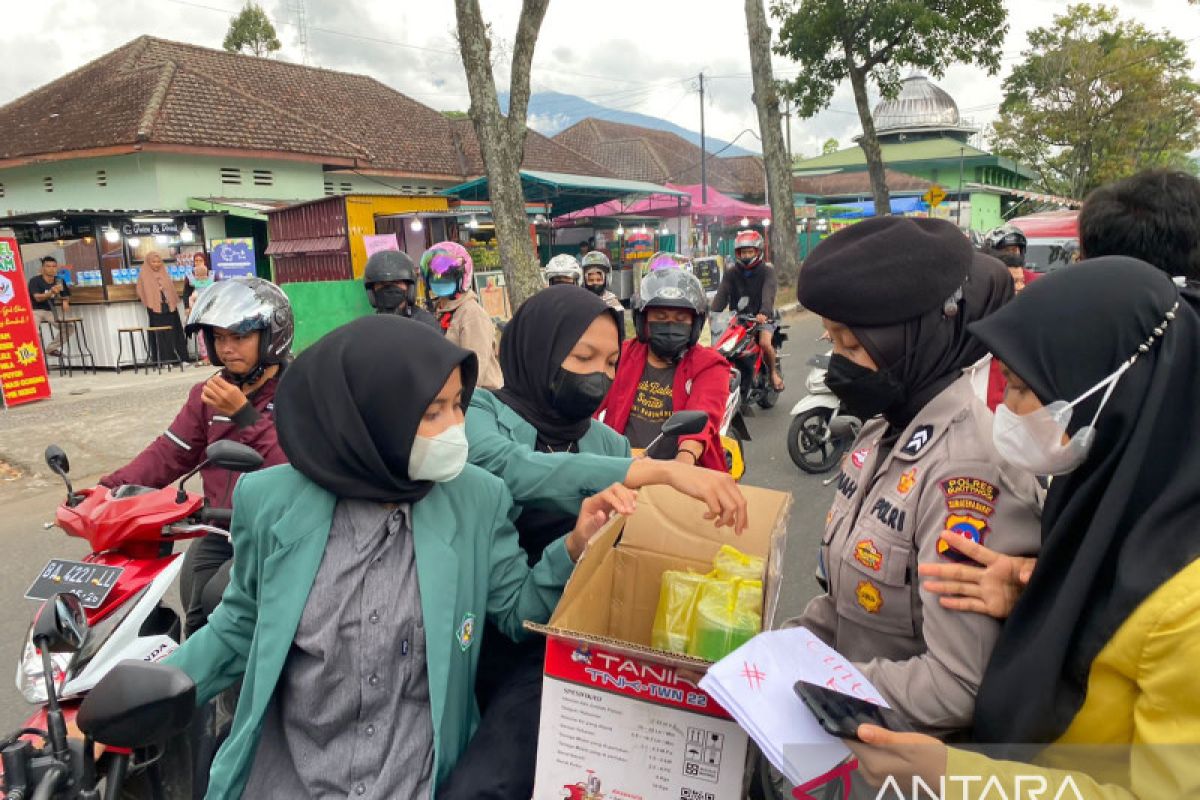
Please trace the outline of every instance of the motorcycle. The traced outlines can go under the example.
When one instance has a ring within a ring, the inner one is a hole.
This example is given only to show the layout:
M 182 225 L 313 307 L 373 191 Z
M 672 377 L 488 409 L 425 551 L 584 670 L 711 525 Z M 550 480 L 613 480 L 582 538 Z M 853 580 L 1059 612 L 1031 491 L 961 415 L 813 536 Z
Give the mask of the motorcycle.
M 831 353 L 814 355 L 806 364 L 812 367 L 806 379 L 807 396 L 800 400 L 791 410 L 792 422 L 788 430 L 788 454 L 799 469 L 810 474 L 818 474 L 826 472 L 838 464 L 844 453 L 854 441 L 861 426 L 861 421 L 844 411 L 838 398 L 826 387 L 825 378 Z
M 764 410 L 774 407 L 780 394 L 775 388 L 765 359 L 765 355 L 758 341 L 758 335 L 762 325 L 754 316 L 743 313 L 748 303 L 747 298 L 742 298 L 737 312 L 717 341 L 716 349 L 740 371 L 739 395 L 742 414 L 756 404 Z M 771 339 L 776 352 L 777 367 L 782 375 L 782 363 L 784 356 L 780 349 L 788 337 L 785 331 L 789 327 L 778 323 Z
M 53 525 L 90 543 L 92 552 L 81 561 L 52 558 L 27 591 L 26 598 L 44 601 L 30 630 L 17 671 L 17 685 L 28 702 L 41 706 L 11 741 L 41 739 L 58 757 L 64 753 L 65 727 L 75 720 L 83 700 L 118 663 L 131 659 L 151 663 L 163 659 L 179 646 L 181 623 L 177 613 L 162 601 L 182 568 L 182 553 L 174 552 L 174 543 L 212 533 L 227 535 L 231 511 L 206 507 L 202 496 L 185 490 L 185 483 L 209 463 L 239 473 L 260 468 L 263 457 L 246 445 L 220 440 L 208 446 L 205 461 L 182 478 L 177 485 L 158 489 L 140 486 L 96 487 L 75 492 L 70 480 L 68 456 L 56 445 L 46 449 L 46 463 L 66 484 L 67 499 L 58 507 Z M 187 742 L 128 763 L 115 782 L 146 789 L 152 797 L 181 798 L 191 797 L 192 777 Z M 87 630 L 77 647 L 48 651 L 38 644 L 38 623 L 67 595 L 77 597 Z M 11 785 L 5 762 L 5 785 Z M 56 712 L 63 722 L 53 722 Z

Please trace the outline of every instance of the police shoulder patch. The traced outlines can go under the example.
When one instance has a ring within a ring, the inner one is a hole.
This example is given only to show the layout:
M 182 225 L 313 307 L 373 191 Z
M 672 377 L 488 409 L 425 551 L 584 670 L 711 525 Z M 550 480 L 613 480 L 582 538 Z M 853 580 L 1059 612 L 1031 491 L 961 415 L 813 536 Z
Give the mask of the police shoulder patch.
M 953 514 L 968 512 L 988 518 L 994 514 L 1002 490 L 990 482 L 969 476 L 947 478 L 939 483 L 945 497 L 947 510 Z
M 910 456 L 916 456 L 927 446 L 932 439 L 934 430 L 932 425 L 922 425 L 915 430 L 907 442 L 901 450 L 901 453 Z
M 986 536 L 990 529 L 986 521 L 968 514 L 949 514 L 944 525 L 945 530 L 968 539 L 978 544 L 984 544 Z M 952 561 L 963 563 L 974 563 L 971 559 L 954 550 L 943 538 L 939 537 L 936 547 L 938 554 L 942 557 Z

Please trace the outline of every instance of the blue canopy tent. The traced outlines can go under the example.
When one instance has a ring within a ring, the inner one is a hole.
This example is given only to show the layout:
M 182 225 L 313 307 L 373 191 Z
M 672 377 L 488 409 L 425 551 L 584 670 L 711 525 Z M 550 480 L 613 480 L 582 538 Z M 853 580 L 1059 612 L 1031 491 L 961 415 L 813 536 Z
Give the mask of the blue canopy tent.
M 860 201 L 856 202 L 839 203 L 828 207 L 831 217 L 843 219 L 852 218 L 862 218 L 875 216 L 874 201 Z M 919 197 L 894 197 L 890 202 L 892 214 L 899 215 L 917 212 L 928 212 L 928 205 Z

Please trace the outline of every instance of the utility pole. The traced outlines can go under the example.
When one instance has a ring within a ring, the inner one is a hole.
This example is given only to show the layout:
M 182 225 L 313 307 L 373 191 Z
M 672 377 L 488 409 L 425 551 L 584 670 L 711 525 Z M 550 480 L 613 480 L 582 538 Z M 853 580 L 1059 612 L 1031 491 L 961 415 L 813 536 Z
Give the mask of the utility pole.
M 302 59 L 302 63 L 307 66 L 310 62 L 307 17 L 305 0 L 293 0 L 290 10 L 295 14 L 297 31 L 297 41 L 301 51 Z
M 956 225 L 961 228 L 961 221 L 962 201 L 964 174 L 965 148 L 960 148 L 960 170 L 958 190 L 958 195 L 956 207 Z
M 701 170 L 702 204 L 707 204 L 706 160 L 707 153 L 706 146 L 705 126 L 704 113 L 704 77 L 703 72 L 699 72 L 700 119 L 701 157 Z

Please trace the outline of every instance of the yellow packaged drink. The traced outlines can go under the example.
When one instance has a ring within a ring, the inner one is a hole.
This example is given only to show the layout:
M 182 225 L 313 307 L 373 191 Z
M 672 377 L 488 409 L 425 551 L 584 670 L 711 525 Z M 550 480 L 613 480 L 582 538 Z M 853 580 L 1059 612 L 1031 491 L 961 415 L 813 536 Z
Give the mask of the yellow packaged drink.
M 680 654 L 687 653 L 689 636 L 692 625 L 692 617 L 699 589 L 709 579 L 703 575 L 681 571 L 665 571 L 662 576 L 659 602 L 652 629 L 651 645 L 654 649 Z
M 714 576 L 720 579 L 727 580 L 739 579 L 750 581 L 761 581 L 765 571 L 765 558 L 747 555 L 729 545 L 723 545 L 713 558 Z
M 687 654 L 717 662 L 761 631 L 762 583 L 758 580 L 749 581 L 735 580 L 729 581 L 709 580 L 701 588 L 697 598 L 692 629 Z

